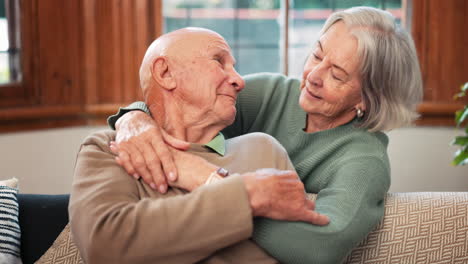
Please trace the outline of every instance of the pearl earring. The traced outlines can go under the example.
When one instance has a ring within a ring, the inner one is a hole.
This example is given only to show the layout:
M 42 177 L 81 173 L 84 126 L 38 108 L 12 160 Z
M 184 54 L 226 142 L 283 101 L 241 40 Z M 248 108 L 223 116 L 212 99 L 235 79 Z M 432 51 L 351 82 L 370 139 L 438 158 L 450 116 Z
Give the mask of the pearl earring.
M 357 107 L 356 110 L 356 114 L 358 118 L 362 118 L 364 114 L 364 113 L 361 109 Z

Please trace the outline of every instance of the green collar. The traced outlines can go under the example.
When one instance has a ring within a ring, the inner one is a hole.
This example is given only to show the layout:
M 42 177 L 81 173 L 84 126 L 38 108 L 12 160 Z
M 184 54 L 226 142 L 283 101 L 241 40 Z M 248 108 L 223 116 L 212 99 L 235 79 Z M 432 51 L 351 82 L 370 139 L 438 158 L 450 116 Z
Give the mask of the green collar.
M 225 154 L 225 138 L 221 132 L 219 132 L 217 136 L 212 139 L 211 141 L 204 145 L 207 147 L 211 149 L 216 152 L 222 156 L 226 155 Z

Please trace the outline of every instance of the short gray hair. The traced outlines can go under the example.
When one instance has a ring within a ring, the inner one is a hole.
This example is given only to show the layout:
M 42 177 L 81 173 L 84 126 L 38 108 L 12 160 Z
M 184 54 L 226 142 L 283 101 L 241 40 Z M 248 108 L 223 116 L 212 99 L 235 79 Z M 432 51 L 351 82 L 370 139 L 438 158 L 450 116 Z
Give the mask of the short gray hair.
M 361 62 L 360 69 L 362 84 L 362 95 L 366 110 L 359 125 L 371 131 L 386 131 L 411 124 L 419 116 L 416 110 L 417 104 L 422 100 L 423 88 L 418 59 L 412 38 L 406 31 L 396 24 L 395 19 L 390 13 L 379 9 L 368 7 L 355 7 L 346 10 L 334 13 L 328 18 L 320 34 L 321 36 L 336 22 L 343 21 L 358 41 L 358 52 Z

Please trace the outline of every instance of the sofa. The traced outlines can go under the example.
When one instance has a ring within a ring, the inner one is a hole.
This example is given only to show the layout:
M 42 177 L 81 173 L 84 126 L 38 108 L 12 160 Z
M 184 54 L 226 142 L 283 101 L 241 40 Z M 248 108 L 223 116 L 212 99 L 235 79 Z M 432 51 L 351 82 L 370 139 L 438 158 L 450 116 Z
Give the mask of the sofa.
M 68 222 L 68 209 L 69 195 L 50 195 L 28 194 L 18 194 L 19 214 L 19 221 L 21 232 L 21 257 L 23 264 L 31 264 L 38 260 L 51 246 Z
M 468 192 L 416 192 L 412 193 L 388 193 L 385 203 L 385 216 L 379 224 L 351 253 L 346 259 L 344 263 L 468 263 Z M 70 235 L 62 231 L 68 222 L 67 210 L 69 195 L 45 195 L 19 194 L 19 220 L 22 234 L 21 239 L 21 257 L 24 264 L 33 263 L 42 256 L 51 245 L 57 243 L 61 236 L 70 242 Z M 76 263 L 68 262 L 62 258 L 59 263 Z M 314 195 L 310 195 L 309 199 L 314 199 Z M 60 233 L 59 239 L 53 242 Z M 55 263 L 49 259 L 48 263 Z M 55 252 L 63 252 L 62 249 Z

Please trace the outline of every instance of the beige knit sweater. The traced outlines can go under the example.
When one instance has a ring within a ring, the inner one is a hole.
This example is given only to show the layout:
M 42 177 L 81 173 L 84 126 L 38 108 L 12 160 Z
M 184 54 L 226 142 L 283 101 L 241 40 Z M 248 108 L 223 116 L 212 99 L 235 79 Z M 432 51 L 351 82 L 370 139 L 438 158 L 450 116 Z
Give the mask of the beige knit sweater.
M 278 263 L 249 239 L 253 230 L 252 216 L 247 193 L 240 175 L 234 175 L 210 185 L 200 187 L 189 194 L 180 189 L 170 188 L 167 194 L 163 195 L 153 190 L 141 180 L 138 181 L 128 175 L 114 160 L 114 156 L 107 145 L 116 136 L 114 131 L 106 131 L 93 134 L 84 141 L 78 154 L 69 209 L 70 219 L 74 239 L 86 263 L 196 263 Z M 272 137 L 262 134 L 254 133 L 226 141 L 226 155 L 222 156 L 200 145 L 193 145 L 190 151 L 233 173 L 241 173 L 261 168 L 293 169 L 286 152 Z

